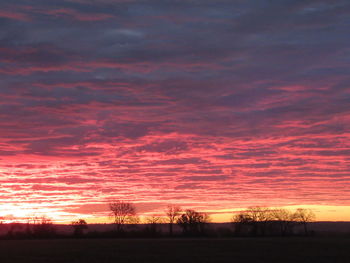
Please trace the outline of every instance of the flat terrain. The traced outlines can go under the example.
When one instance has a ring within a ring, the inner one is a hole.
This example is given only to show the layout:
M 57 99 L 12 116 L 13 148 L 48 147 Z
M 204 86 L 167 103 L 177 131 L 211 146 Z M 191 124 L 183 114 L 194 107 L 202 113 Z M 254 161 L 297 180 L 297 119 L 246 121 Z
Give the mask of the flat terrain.
M 76 239 L 58 240 L 0 240 L 0 263 L 17 262 L 25 263 L 29 262 L 42 263 L 58 262 L 71 263 L 93 263 L 116 262 L 120 263 L 127 262 L 150 262 L 155 263 L 160 262 L 164 263 L 173 262 L 181 263 L 192 262 L 228 262 L 267 263 L 296 263 L 301 262 L 310 263 L 314 262 L 321 263 L 350 263 L 350 238 L 237 238 L 235 239 L 120 239 L 92 239 L 80 240 Z

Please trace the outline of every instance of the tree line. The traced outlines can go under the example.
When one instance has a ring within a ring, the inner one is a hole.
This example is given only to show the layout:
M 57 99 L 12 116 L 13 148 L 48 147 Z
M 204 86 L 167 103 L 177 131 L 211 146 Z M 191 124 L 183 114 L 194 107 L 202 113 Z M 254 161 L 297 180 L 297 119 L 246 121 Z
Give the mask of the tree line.
M 302 226 L 304 235 L 309 235 L 308 224 L 315 220 L 315 215 L 311 209 L 298 208 L 294 211 L 281 208 L 274 209 L 266 207 L 260 207 L 256 206 L 234 214 L 231 219 L 231 230 L 233 236 L 276 236 L 274 235 L 286 236 L 295 234 L 294 229 L 299 226 Z M 167 223 L 169 227 L 168 233 L 169 237 L 174 235 L 174 225 L 177 225 L 181 230 L 181 234 L 185 236 L 198 236 L 210 233 L 208 224 L 211 220 L 207 213 L 199 212 L 192 209 L 187 209 L 183 211 L 180 206 L 169 205 L 164 213 L 164 217 L 158 216 L 153 216 L 146 218 L 146 223 L 151 226 L 149 228 L 154 234 L 157 230 L 157 226 L 162 223 Z M 120 201 L 109 203 L 110 210 L 115 223 L 117 232 L 124 233 L 126 224 L 134 224 L 139 222 L 136 212 L 136 208 L 132 203 Z
M 151 234 L 156 235 L 159 230 L 159 225 L 167 223 L 169 226 L 169 236 L 173 236 L 174 232 L 174 225 L 176 224 L 182 229 L 182 233 L 187 236 L 194 236 L 204 234 L 205 226 L 210 222 L 210 218 L 208 214 L 196 211 L 192 209 L 187 209 L 183 212 L 180 206 L 169 205 L 163 216 L 151 216 L 147 217 L 145 221 L 146 225 L 146 230 Z M 122 201 L 117 201 L 115 202 L 109 203 L 109 206 L 114 223 L 116 226 L 116 230 L 119 234 L 123 234 L 126 224 L 134 224 L 141 223 L 137 215 L 135 206 L 131 203 Z
M 231 219 L 231 223 L 221 227 L 213 227 L 209 214 L 191 209 L 183 209 L 179 206 L 169 204 L 162 215 L 154 215 L 146 217 L 142 222 L 133 203 L 118 200 L 108 203 L 110 215 L 114 225 L 114 230 L 105 232 L 88 231 L 89 226 L 84 219 L 79 219 L 71 222 L 72 233 L 71 236 L 78 237 L 172 237 L 179 237 L 222 236 L 226 237 L 243 236 L 272 236 L 311 235 L 307 225 L 315 219 L 315 214 L 309 209 L 300 208 L 293 211 L 281 208 L 255 207 L 251 207 L 245 210 L 234 213 Z M 35 238 L 47 238 L 60 236 L 51 220 L 45 217 L 38 218 L 34 217 L 28 220 L 27 224 L 12 223 L 8 225 L 8 230 L 4 237 L 8 238 L 28 237 Z M 299 232 L 295 231 L 296 227 Z
M 264 236 L 269 235 L 278 235 L 285 236 L 294 234 L 294 228 L 299 225 L 303 226 L 304 235 L 309 235 L 308 227 L 308 223 L 309 223 L 315 220 L 315 215 L 312 210 L 308 209 L 299 208 L 294 211 L 289 210 L 280 208 L 278 209 L 274 209 L 263 207 L 252 207 L 247 210 L 237 214 L 232 217 L 232 221 L 235 226 L 234 230 L 236 235 Z

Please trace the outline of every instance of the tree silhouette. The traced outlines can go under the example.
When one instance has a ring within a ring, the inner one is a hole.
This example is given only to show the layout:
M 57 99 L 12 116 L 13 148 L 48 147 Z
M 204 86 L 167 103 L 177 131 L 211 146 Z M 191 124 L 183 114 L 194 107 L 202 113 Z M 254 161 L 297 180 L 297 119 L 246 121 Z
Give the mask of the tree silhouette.
M 240 235 L 244 232 L 249 232 L 250 226 L 252 222 L 252 218 L 250 214 L 247 211 L 243 211 L 238 214 L 234 215 L 231 220 L 232 223 L 234 223 L 234 230 L 236 235 Z
M 271 209 L 266 207 L 261 207 L 257 206 L 255 207 L 250 207 L 248 211 L 249 214 L 251 218 L 252 230 L 252 234 L 255 236 L 260 235 L 264 236 L 266 234 L 268 221 L 272 221 L 273 217 L 271 213 Z
M 289 210 L 280 208 L 278 209 L 273 209 L 264 207 L 260 207 L 252 207 L 233 216 L 231 220 L 234 224 L 235 228 L 235 233 L 238 235 L 244 234 L 249 234 L 253 236 L 264 235 L 269 231 L 275 232 L 276 225 L 281 235 L 283 236 L 293 234 L 293 229 L 298 222 L 304 226 L 305 235 L 308 235 L 307 224 L 315 219 L 315 215 L 312 211 L 308 209 L 304 209 L 300 208 L 293 212 Z
M 308 235 L 308 230 L 307 226 L 309 222 L 311 222 L 315 220 L 315 215 L 312 210 L 308 209 L 298 208 L 294 214 L 294 219 L 297 223 L 298 222 L 303 225 L 305 235 Z
M 55 235 L 56 230 L 51 219 L 44 216 L 40 217 L 42 218 L 35 218 L 33 222 L 34 222 L 33 229 L 33 235 L 36 237 L 41 237 L 39 238 L 47 237 L 51 237 Z
M 74 236 L 80 237 L 83 236 L 84 232 L 88 227 L 86 221 L 82 219 L 79 219 L 79 220 L 71 222 L 71 226 L 73 227 L 74 231 Z
M 166 212 L 167 220 L 168 218 L 169 228 L 169 235 L 172 236 L 173 236 L 173 227 L 174 223 L 175 223 L 180 215 L 181 209 L 179 206 L 169 205 L 168 206 Z
M 184 235 L 194 235 L 203 234 L 204 232 L 204 225 L 210 221 L 209 217 L 207 214 L 198 212 L 194 210 L 188 209 L 177 219 L 177 224 L 182 227 Z
M 293 232 L 293 229 L 295 225 L 295 214 L 290 211 L 289 210 L 280 208 L 281 209 L 274 209 L 271 211 L 273 218 L 273 220 L 277 222 L 279 226 L 281 235 L 283 236 L 294 233 Z
M 163 218 L 162 218 L 159 216 L 157 216 L 153 215 L 146 218 L 146 225 L 147 223 L 146 231 L 152 236 L 156 236 L 160 233 L 159 224 L 163 223 Z
M 135 222 L 134 219 L 136 215 L 136 210 L 135 206 L 131 203 L 122 201 L 117 201 L 109 203 L 109 207 L 111 211 L 111 214 L 114 220 L 118 232 L 123 232 L 125 223 L 126 224 Z

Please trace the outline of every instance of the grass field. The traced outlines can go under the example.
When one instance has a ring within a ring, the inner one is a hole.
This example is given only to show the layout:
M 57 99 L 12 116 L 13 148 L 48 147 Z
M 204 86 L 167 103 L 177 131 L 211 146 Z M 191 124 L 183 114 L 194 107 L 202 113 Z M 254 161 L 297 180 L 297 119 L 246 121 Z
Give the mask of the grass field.
M 96 239 L 76 240 L 72 239 L 62 240 L 0 240 L 0 263 L 17 262 L 25 263 L 29 262 L 42 263 L 58 262 L 71 263 L 93 263 L 116 262 L 120 263 L 129 262 L 171 262 L 183 263 L 188 262 L 222 262 L 273 263 L 296 263 L 301 262 L 310 263 L 314 262 L 321 263 L 350 263 L 350 239 L 342 238 L 242 238 L 238 239 L 132 239 Z

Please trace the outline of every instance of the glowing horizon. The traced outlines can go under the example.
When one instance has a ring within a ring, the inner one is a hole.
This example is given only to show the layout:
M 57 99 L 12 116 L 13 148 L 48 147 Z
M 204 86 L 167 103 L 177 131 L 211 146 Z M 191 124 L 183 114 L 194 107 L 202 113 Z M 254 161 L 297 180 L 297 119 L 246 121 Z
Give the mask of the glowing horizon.
M 58 222 L 68 222 L 77 218 L 105 222 L 108 210 L 105 204 L 112 200 L 125 200 L 135 203 L 141 215 L 163 212 L 167 204 L 177 204 L 185 208 L 211 212 L 215 221 L 228 220 L 224 211 L 233 211 L 252 206 L 285 207 L 312 207 L 320 221 L 350 221 L 350 108 L 348 26 L 350 5 L 347 1 L 294 3 L 219 0 L 215 5 L 210 1 L 175 1 L 166 5 L 160 0 L 147 4 L 137 0 L 102 0 L 97 3 L 81 0 L 33 1 L 19 0 L 14 3 L 0 3 L 0 144 L 0 217 L 21 218 L 33 215 L 46 215 Z
M 47 209 L 26 209 L 19 213 L 15 207 L 8 210 L 13 212 L 12 214 L 0 213 L 0 222 L 7 223 L 17 222 L 24 223 L 32 222 L 35 218 L 39 219 L 42 217 L 52 220 L 53 223 L 58 224 L 69 224 L 73 221 L 79 219 L 84 219 L 90 224 L 113 224 L 113 219 L 108 208 L 108 204 L 105 205 L 105 212 L 100 214 L 100 216 L 95 216 L 92 214 L 75 214 L 74 216 L 58 212 L 53 212 Z M 299 208 L 310 209 L 315 215 L 315 222 L 329 221 L 334 222 L 339 222 L 350 221 L 350 214 L 348 206 L 340 206 L 292 205 L 293 206 L 273 207 L 267 207 L 271 209 L 286 209 L 292 212 Z M 224 209 L 220 211 L 215 210 L 199 211 L 209 215 L 211 223 L 224 223 L 231 222 L 234 215 L 242 211 L 249 209 L 249 207 L 244 208 L 228 209 Z M 140 206 L 137 204 L 133 204 L 136 206 L 137 216 L 140 220 L 141 224 L 147 222 L 147 218 L 151 216 L 158 216 L 164 219 L 164 224 L 168 218 L 165 216 L 166 207 L 162 207 L 156 211 L 141 213 L 143 214 L 138 213 Z M 182 210 L 193 209 L 190 207 L 183 207 Z

